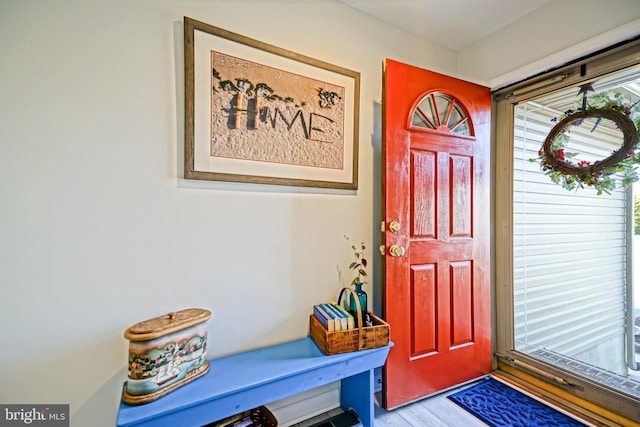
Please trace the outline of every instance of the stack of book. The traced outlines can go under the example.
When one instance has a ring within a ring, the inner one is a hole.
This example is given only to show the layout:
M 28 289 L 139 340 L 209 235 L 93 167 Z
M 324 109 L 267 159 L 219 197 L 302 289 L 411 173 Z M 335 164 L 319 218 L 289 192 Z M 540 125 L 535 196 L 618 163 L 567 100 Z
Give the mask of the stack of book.
M 353 329 L 357 327 L 356 322 L 353 315 L 345 310 L 342 306 L 332 301 L 331 303 L 315 305 L 313 309 L 313 313 L 316 318 L 329 332 L 335 331 Z

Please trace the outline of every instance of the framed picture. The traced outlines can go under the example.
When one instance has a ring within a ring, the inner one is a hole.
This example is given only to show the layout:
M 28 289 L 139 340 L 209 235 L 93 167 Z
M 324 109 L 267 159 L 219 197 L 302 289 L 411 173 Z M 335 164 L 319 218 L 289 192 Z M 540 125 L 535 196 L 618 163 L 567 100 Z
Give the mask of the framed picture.
M 249 38 L 185 17 L 184 21 L 185 83 L 185 179 L 196 179 L 346 189 L 357 189 L 358 165 L 358 133 L 360 74 L 356 72 Z

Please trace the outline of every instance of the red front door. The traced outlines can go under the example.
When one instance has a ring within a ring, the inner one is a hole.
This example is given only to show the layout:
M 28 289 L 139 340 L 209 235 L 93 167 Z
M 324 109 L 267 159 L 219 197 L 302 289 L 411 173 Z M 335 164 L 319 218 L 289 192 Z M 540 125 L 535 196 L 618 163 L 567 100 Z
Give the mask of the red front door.
M 385 60 L 383 99 L 383 179 L 385 262 L 383 306 L 385 319 L 390 323 L 391 338 L 395 345 L 391 350 L 384 369 L 384 407 L 392 408 L 487 374 L 491 371 L 490 246 L 490 92 L 488 88 L 390 60 Z

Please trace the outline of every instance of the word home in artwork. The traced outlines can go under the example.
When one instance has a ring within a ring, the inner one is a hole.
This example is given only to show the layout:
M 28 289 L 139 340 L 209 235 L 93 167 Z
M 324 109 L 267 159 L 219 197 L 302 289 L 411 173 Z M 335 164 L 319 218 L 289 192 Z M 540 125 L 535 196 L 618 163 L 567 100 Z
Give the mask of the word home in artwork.
M 332 84 L 217 52 L 211 51 L 211 125 L 210 156 L 216 157 L 341 170 L 344 166 L 344 104 L 345 88 Z

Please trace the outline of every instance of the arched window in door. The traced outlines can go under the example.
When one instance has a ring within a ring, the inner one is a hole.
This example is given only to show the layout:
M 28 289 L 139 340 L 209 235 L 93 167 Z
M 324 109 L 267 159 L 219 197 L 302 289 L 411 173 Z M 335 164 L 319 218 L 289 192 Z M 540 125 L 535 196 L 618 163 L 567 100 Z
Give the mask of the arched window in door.
M 417 104 L 413 110 L 411 117 L 410 128 L 414 130 L 434 130 L 440 133 L 450 134 L 454 134 L 458 136 L 473 136 L 473 128 L 469 117 L 463 106 L 454 98 L 446 93 L 438 92 L 431 92 L 422 98 Z

